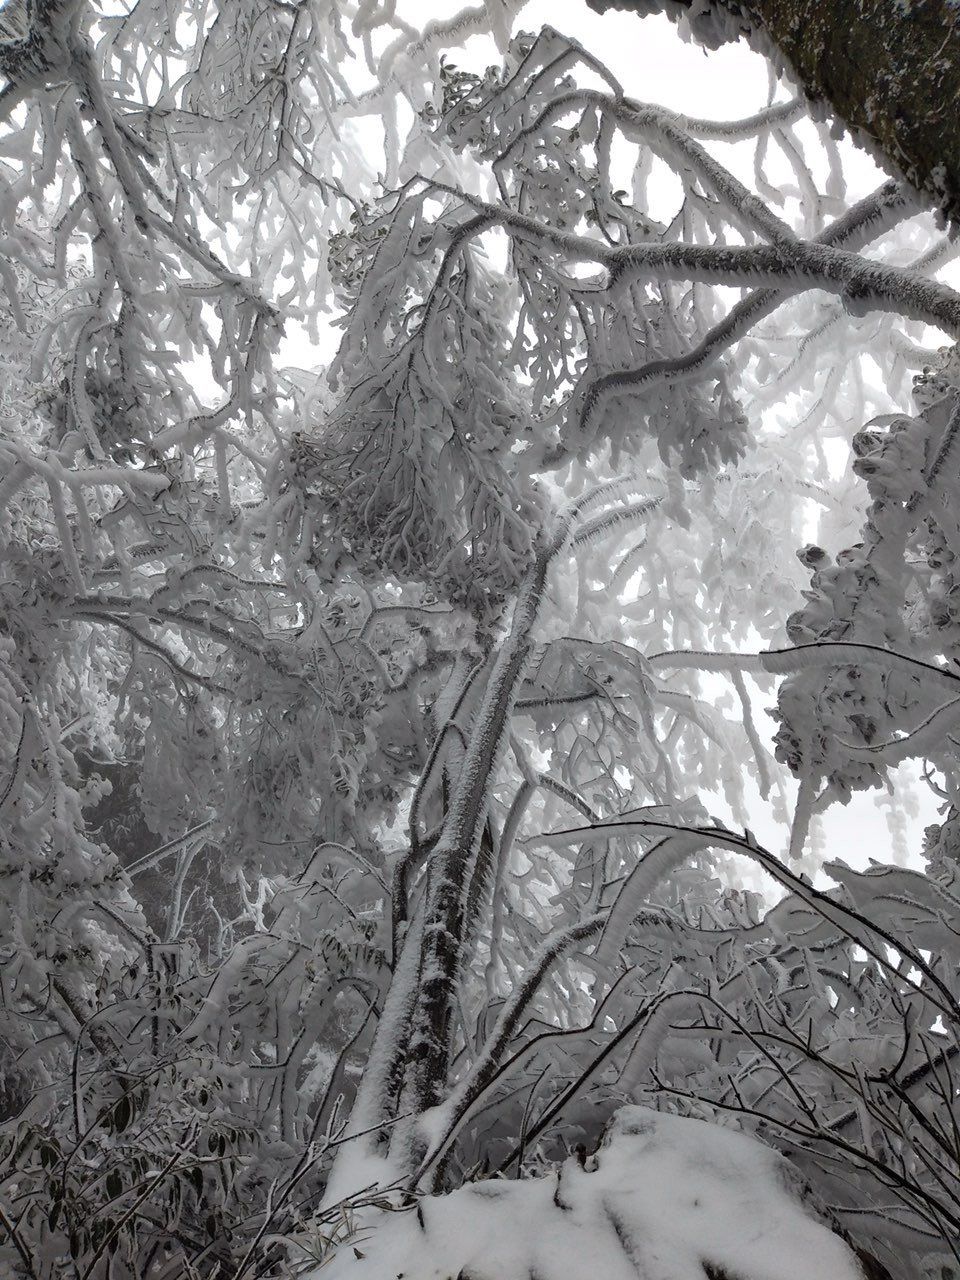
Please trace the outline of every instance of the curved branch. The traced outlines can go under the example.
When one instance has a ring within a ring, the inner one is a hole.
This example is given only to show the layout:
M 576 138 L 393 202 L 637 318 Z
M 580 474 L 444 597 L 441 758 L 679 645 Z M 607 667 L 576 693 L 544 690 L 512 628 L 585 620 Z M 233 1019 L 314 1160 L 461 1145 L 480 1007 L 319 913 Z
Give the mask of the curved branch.
M 678 127 L 691 136 L 706 140 L 732 142 L 746 139 L 775 127 L 789 124 L 803 117 L 807 111 L 806 103 L 800 98 L 794 98 L 789 101 L 768 107 L 748 117 L 732 121 L 720 121 L 677 115 L 675 121 Z
M 614 99 L 595 90 L 579 89 L 554 98 L 541 112 L 531 124 L 519 132 L 494 162 L 495 170 L 504 167 L 514 152 L 549 123 L 569 113 L 573 108 L 593 107 L 616 120 L 626 136 L 641 138 L 674 169 L 684 167 L 718 196 L 734 221 L 746 232 L 756 234 L 776 245 L 791 245 L 798 239 L 792 229 L 699 144 L 679 127 L 678 117 L 658 106 Z
M 679 866 L 698 848 L 708 846 L 727 848 L 754 861 L 785 889 L 794 894 L 822 918 L 840 930 L 846 937 L 866 951 L 881 967 L 907 982 L 933 1003 L 942 1013 L 954 1020 L 960 1019 L 960 1004 L 930 964 L 916 951 L 905 948 L 904 942 L 854 908 L 848 907 L 813 886 L 758 844 L 748 831 L 743 836 L 723 828 L 688 827 L 653 819 L 635 818 L 625 815 L 585 827 L 544 834 L 538 840 L 548 845 L 609 838 L 613 836 L 636 837 L 642 833 L 660 834 L 663 838 L 646 852 L 634 874 L 636 878 L 635 893 L 650 892 L 663 877 Z M 935 1000 L 929 991 L 923 991 L 890 960 L 884 948 L 909 958 L 910 965 L 924 977 L 940 998 Z M 864 936 L 863 930 L 883 942 L 881 947 Z
M 91 610 L 77 610 L 70 616 L 89 622 L 116 627 L 123 631 L 149 651 L 159 657 L 176 676 L 193 683 L 197 684 L 211 692 L 218 692 L 230 698 L 232 692 L 207 677 L 191 671 L 185 667 L 159 643 L 146 636 L 127 621 L 116 616 Z
M 669 383 L 702 375 L 726 350 L 744 337 L 757 323 L 775 310 L 792 296 L 792 290 L 762 289 L 753 292 L 736 304 L 724 318 L 712 327 L 692 349 L 680 356 L 649 361 L 634 369 L 619 371 L 598 378 L 586 392 L 581 412 L 580 433 L 587 431 L 587 415 L 594 412 L 600 400 L 611 394 Z M 888 180 L 878 190 L 859 202 L 820 233 L 811 243 L 856 250 L 911 213 L 915 200 L 902 185 Z
M 787 675 L 822 667 L 838 667 L 857 662 L 866 662 L 901 670 L 918 678 L 932 677 L 945 681 L 953 690 L 960 682 L 960 676 L 949 669 L 878 646 L 865 643 L 837 641 L 819 641 L 790 648 L 752 653 L 692 651 L 666 651 L 652 655 L 647 660 L 651 667 L 664 667 L 676 670 L 687 669 L 720 673 L 763 673 L 777 675 Z

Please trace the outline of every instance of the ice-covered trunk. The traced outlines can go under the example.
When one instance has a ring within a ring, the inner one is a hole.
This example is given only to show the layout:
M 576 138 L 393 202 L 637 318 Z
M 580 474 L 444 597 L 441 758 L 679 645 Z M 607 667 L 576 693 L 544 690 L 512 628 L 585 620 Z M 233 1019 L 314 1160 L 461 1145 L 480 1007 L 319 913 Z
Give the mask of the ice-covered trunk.
M 463 939 L 469 934 L 469 890 L 487 816 L 489 791 L 515 697 L 524 674 L 549 563 L 567 536 L 563 521 L 561 531 L 541 547 L 517 594 L 509 632 L 494 659 L 471 724 L 468 739 L 451 782 L 441 834 L 430 855 L 425 897 L 406 930 L 347 1132 L 356 1140 L 341 1146 L 328 1187 L 326 1203 L 348 1196 L 374 1181 L 382 1185 L 413 1174 L 429 1144 L 426 1135 L 418 1134 L 417 1119 L 445 1095 L 452 1044 L 451 1011 L 462 966 Z M 381 1141 L 386 1125 L 394 1125 L 389 1161 L 384 1159 Z
M 440 837 L 430 857 L 418 995 L 408 1042 L 400 1113 L 418 1116 L 441 1100 L 445 1092 L 452 1046 L 451 1015 L 462 964 L 463 941 L 470 923 L 466 920 L 467 892 L 486 821 L 490 786 L 515 696 L 525 670 L 530 648 L 530 634 L 537 615 L 551 553 L 542 551 L 518 592 L 509 633 L 493 663 L 453 786 Z M 427 1146 L 413 1125 L 402 1137 L 402 1163 L 413 1171 Z

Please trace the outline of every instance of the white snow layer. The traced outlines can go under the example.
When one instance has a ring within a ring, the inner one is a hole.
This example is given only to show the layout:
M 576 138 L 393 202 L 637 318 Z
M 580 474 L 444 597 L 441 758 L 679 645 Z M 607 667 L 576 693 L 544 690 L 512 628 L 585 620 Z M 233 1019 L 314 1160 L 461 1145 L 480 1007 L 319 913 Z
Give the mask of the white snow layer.
M 790 1188 L 785 1163 L 778 1154 L 748 1136 L 701 1121 L 664 1114 L 640 1107 L 627 1107 L 617 1112 L 597 1155 L 584 1166 L 571 1157 L 551 1176 L 516 1182 L 493 1180 L 470 1184 L 446 1196 L 424 1197 L 416 1209 L 384 1214 L 348 1242 L 307 1280 L 551 1280 L 707 1280 L 863 1280 L 859 1266 L 848 1246 L 805 1210 Z

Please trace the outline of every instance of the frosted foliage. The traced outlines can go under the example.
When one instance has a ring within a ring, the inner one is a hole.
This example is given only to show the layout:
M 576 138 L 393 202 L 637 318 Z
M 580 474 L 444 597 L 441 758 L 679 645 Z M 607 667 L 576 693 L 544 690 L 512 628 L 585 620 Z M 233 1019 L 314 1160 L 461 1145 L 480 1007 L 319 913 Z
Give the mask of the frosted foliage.
M 523 1280 L 533 1274 L 547 1280 L 588 1280 L 599 1273 L 620 1280 L 701 1280 L 705 1273 L 735 1275 L 741 1280 L 860 1280 L 862 1273 L 851 1251 L 800 1202 L 784 1163 L 775 1153 L 733 1131 L 633 1106 L 617 1111 L 598 1151 L 587 1163 L 572 1156 L 552 1173 L 522 1182 L 480 1181 L 442 1197 L 424 1197 L 416 1208 L 376 1218 L 327 1264 L 307 1276 L 379 1280 L 388 1274 L 431 1279 L 458 1275 Z
M 859 543 L 832 554 L 813 544 L 798 552 L 801 562 L 813 571 L 805 607 L 787 619 L 787 633 L 796 645 L 830 641 L 859 642 L 912 655 L 939 667 L 956 661 L 957 588 L 952 568 L 960 534 L 951 482 L 956 435 L 959 427 L 956 347 L 942 348 L 914 381 L 915 416 L 899 414 L 876 417 L 852 438 L 852 471 L 865 482 L 869 498 Z M 854 662 L 841 672 L 793 677 L 780 688 L 777 752 L 815 789 L 826 783 L 818 802 L 822 805 L 832 794 L 846 800 L 852 790 L 884 784 L 889 766 L 919 755 L 948 772 L 953 768 L 953 725 L 957 710 L 940 681 L 920 664 L 913 672 Z
M 382 224 L 384 235 L 364 277 L 368 283 L 353 306 L 357 321 L 341 349 L 337 366 L 357 389 L 346 396 L 319 441 L 298 435 L 290 461 L 293 482 L 302 493 L 303 520 L 316 511 L 314 535 L 324 548 L 340 546 L 365 576 L 393 573 L 404 579 L 428 580 L 450 598 L 471 605 L 482 588 L 501 598 L 515 588 L 529 562 L 539 505 L 532 486 L 511 475 L 510 454 L 530 433 L 530 409 L 510 367 L 510 300 L 502 284 L 472 254 L 438 281 L 414 285 L 395 269 L 406 315 L 396 316 L 396 300 L 384 296 L 391 263 L 404 266 L 410 245 L 439 238 L 425 229 L 419 200 L 409 200 Z M 370 333 L 366 313 L 391 315 L 391 331 Z
M 814 1257 L 838 1280 L 855 1245 L 881 1265 L 942 1278 L 958 1260 L 960 1177 L 956 1159 L 958 594 L 958 297 L 942 276 L 955 244 L 895 181 L 848 200 L 837 141 L 779 89 L 744 121 L 695 120 L 634 99 L 591 52 L 557 30 L 516 31 L 517 0 L 491 0 L 416 28 L 417 7 L 373 0 L 113 6 L 42 0 L 2 11 L 0 66 L 0 1274 L 30 1279 L 289 1280 L 342 1240 L 333 1268 L 381 1276 L 387 1253 L 445 1274 L 486 1274 L 469 1249 L 486 1231 L 521 1280 L 570 1268 L 786 1280 Z M 857 790 L 895 782 L 902 761 L 917 765 L 942 808 L 920 851 L 929 870 L 847 867 L 806 838 L 811 817 Z M 828 1208 L 831 1234 L 783 1189 L 776 1147 Z M 748 830 L 759 809 L 782 849 L 764 847 Z M 565 1158 L 592 1150 L 618 1111 L 595 1168 Z M 377 1214 L 416 1201 L 416 1209 L 357 1234 Z

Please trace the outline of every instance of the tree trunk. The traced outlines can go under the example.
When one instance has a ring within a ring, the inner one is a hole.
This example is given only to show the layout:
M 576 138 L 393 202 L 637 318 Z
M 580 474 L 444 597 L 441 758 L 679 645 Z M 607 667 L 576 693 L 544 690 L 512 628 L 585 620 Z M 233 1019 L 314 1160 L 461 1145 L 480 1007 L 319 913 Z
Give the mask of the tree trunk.
M 618 9 L 645 15 L 660 11 L 675 19 L 685 18 L 696 40 L 711 48 L 742 37 L 787 70 L 813 102 L 826 102 L 856 138 L 886 165 L 928 195 L 952 221 L 960 219 L 960 7 L 952 0 L 766 0 L 586 0 L 595 11 Z

